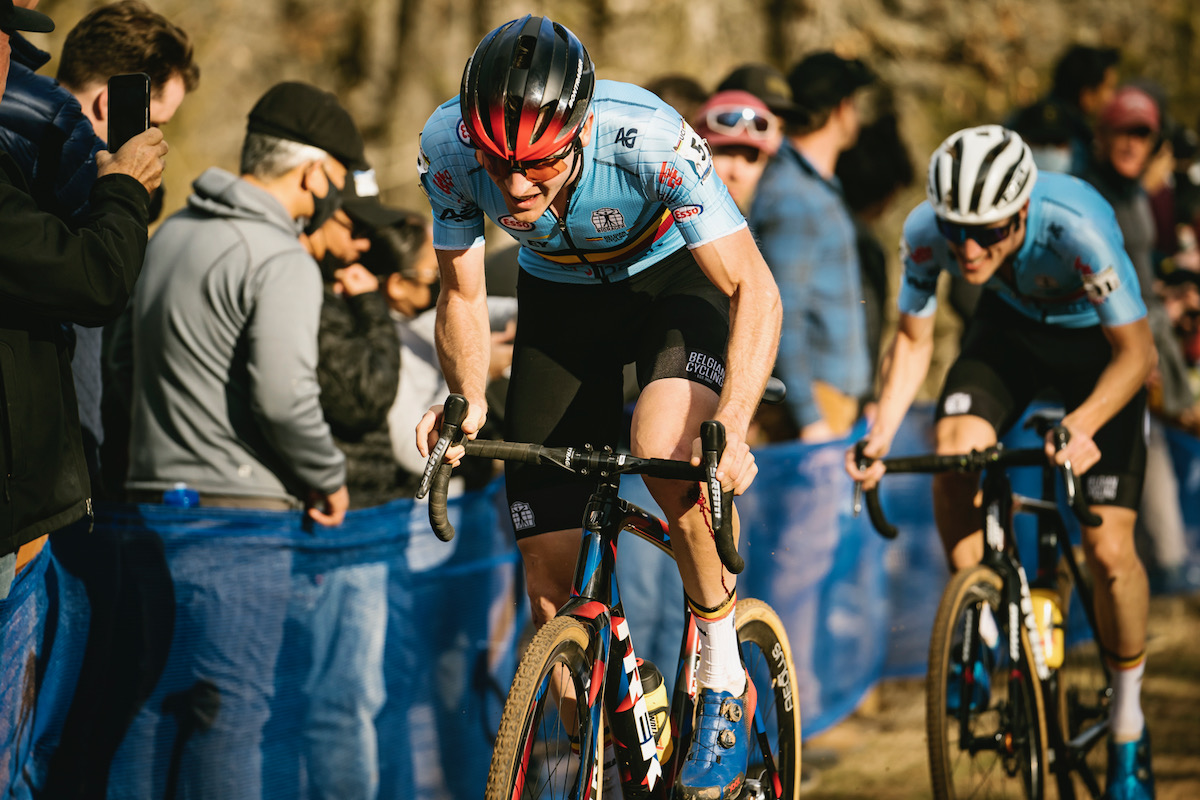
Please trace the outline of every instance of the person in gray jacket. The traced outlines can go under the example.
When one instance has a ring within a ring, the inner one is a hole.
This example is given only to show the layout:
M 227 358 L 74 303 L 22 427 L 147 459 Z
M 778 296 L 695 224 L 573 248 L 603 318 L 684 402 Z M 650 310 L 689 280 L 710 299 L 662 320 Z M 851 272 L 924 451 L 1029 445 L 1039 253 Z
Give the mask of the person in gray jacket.
M 213 167 L 195 181 L 186 208 L 169 218 L 151 240 L 132 316 L 134 365 L 130 465 L 126 486 L 134 500 L 155 500 L 180 481 L 200 493 L 200 505 L 285 509 L 307 506 L 311 518 L 326 525 L 340 524 L 348 505 L 343 454 L 336 447 L 322 413 L 316 376 L 318 327 L 323 291 L 320 271 L 298 238 L 302 228 L 314 232 L 337 210 L 348 169 L 366 169 L 362 140 L 352 120 L 333 95 L 301 83 L 281 83 L 267 92 L 251 112 L 239 176 Z
M 130 320 L 133 358 L 129 499 L 142 503 L 163 502 L 180 494 L 171 490 L 180 482 L 197 493 L 200 506 L 289 511 L 306 507 L 309 518 L 323 525 L 340 525 L 349 505 L 344 459 L 322 414 L 316 370 L 323 287 L 320 269 L 301 241 L 301 232 L 316 232 L 339 208 L 348 170 L 367 169 L 362 138 L 335 96 L 302 83 L 282 83 L 269 90 L 251 110 L 239 175 L 212 168 L 195 180 L 186 208 L 167 219 L 150 241 Z M 221 544 L 177 549 L 171 561 L 178 618 L 196 636 L 175 640 L 170 657 L 180 668 L 164 676 L 130 728 L 122 746 L 132 753 L 154 752 L 160 746 L 158 709 L 187 718 L 206 709 L 206 731 L 187 742 L 167 779 L 153 770 L 153 758 L 134 758 L 115 764 L 109 798 L 162 796 L 173 785 L 182 797 L 218 800 L 262 798 L 264 737 L 291 593 L 292 548 L 240 548 L 235 556 Z M 203 541 L 211 528 L 195 525 L 197 543 Z

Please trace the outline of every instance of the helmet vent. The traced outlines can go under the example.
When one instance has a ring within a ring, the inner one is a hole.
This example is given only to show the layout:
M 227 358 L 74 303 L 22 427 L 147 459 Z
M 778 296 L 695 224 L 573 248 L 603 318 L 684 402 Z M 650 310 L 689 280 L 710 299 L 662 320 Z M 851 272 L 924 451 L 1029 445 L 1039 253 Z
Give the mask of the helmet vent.
M 536 36 L 520 36 L 513 57 L 512 67 L 515 69 L 524 70 L 529 69 L 532 62 L 533 49 L 537 42 Z

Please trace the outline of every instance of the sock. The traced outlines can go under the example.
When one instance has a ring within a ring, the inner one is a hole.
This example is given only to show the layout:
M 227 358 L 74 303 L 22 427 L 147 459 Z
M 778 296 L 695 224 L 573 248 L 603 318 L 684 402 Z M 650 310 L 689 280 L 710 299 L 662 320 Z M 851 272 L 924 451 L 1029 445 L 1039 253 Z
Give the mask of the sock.
M 1113 695 L 1110 711 L 1110 734 L 1114 742 L 1120 743 L 1140 740 L 1145 724 L 1144 714 L 1140 702 L 1140 694 L 1145 665 L 1145 652 L 1132 659 L 1122 661 L 1108 660 L 1112 668 Z
M 736 697 L 741 696 L 746 689 L 746 677 L 739 653 L 734 614 L 737 594 L 732 594 L 723 604 L 714 610 L 699 607 L 689 599 L 689 604 L 694 614 L 699 636 L 700 654 L 696 677 L 698 684 L 711 689 L 728 692 Z

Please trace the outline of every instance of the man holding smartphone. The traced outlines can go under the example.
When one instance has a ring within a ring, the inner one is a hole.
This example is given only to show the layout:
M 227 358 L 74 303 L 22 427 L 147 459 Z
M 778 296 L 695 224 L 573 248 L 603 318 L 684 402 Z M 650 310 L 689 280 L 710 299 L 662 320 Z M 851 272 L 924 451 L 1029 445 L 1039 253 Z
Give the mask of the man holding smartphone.
M 88 476 L 83 456 L 74 388 L 63 376 L 69 375 L 69 343 L 62 330 L 61 320 L 101 325 L 121 312 L 140 270 L 146 244 L 148 195 L 159 186 L 168 146 L 156 128 L 136 137 L 117 153 L 97 152 L 97 177 L 88 199 L 95 212 L 88 223 L 74 231 L 53 215 L 38 208 L 17 165 L 5 150 L 0 150 L 0 258 L 0 349 L 11 356 L 0 360 L 0 381 L 6 389 L 6 404 L 0 419 L 0 475 L 4 479 L 0 498 L 0 599 L 7 597 L 15 574 L 39 553 L 49 533 L 79 524 L 86 528 L 92 511 Z M 0 0 L 0 96 L 4 96 L 10 61 L 10 36 L 17 31 L 49 32 L 54 23 L 42 13 L 14 7 L 12 0 Z

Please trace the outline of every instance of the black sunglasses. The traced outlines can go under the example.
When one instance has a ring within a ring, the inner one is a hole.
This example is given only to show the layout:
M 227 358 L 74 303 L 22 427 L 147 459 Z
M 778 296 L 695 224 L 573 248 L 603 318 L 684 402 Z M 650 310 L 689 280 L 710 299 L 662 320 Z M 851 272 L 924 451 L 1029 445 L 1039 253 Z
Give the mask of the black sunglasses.
M 954 244 L 963 245 L 969 239 L 974 240 L 980 247 L 987 248 L 993 246 L 1003 241 L 1011 234 L 1019 220 L 1019 215 L 1014 215 L 1003 225 L 999 227 L 992 227 L 973 225 L 961 225 L 938 217 L 936 221 L 938 229 L 942 236 Z

